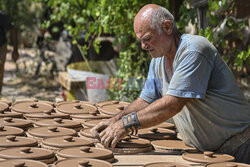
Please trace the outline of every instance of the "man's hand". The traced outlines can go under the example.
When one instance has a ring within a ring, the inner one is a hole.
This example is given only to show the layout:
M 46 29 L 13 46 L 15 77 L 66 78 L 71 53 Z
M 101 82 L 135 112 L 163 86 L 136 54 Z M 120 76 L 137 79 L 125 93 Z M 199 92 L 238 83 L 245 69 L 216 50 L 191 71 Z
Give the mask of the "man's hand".
M 99 136 L 100 136 L 101 142 L 103 145 L 103 146 L 107 148 L 110 147 L 110 143 L 111 144 L 111 148 L 115 148 L 116 144 L 124 137 L 127 136 L 127 132 L 126 132 L 125 128 L 124 128 L 121 120 L 118 121 L 114 123 L 115 124 L 110 125 L 104 130 L 101 132 Z
M 111 118 L 112 119 L 104 120 L 91 129 L 91 132 L 92 136 L 98 139 L 100 139 L 99 134 L 104 130 L 110 125 L 116 122 Z
M 12 59 L 15 63 L 19 57 L 19 54 L 17 50 L 14 50 L 12 53 Z

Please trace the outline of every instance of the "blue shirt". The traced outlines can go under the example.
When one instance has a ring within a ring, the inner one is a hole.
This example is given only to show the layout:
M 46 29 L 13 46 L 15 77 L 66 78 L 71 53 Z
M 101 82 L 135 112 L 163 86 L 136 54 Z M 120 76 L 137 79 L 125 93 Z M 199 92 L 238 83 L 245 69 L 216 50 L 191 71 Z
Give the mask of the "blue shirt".
M 175 57 L 173 64 L 173 75 L 171 81 L 168 81 L 164 66 L 164 56 L 159 58 L 153 58 L 151 61 L 149 72 L 146 82 L 140 96 L 141 98 L 150 103 L 160 98 L 166 94 L 178 97 L 189 98 L 193 99 L 187 103 L 180 112 L 173 117 L 176 126 L 185 143 L 193 146 L 203 151 L 206 150 L 216 150 L 228 139 L 232 136 L 242 131 L 250 125 L 250 105 L 239 88 L 233 75 L 229 68 L 219 55 L 215 47 L 205 38 L 200 36 L 184 34 L 181 38 Z
M 0 46 L 1 46 L 7 42 L 6 34 L 6 30 L 7 31 L 13 28 L 13 25 L 7 15 L 0 10 Z

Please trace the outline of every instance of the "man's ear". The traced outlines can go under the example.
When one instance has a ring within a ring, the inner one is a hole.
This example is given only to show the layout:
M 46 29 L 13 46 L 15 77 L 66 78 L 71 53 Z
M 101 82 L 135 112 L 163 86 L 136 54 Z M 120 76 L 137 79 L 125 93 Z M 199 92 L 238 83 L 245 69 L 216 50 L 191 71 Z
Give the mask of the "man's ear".
M 167 35 L 171 35 L 172 34 L 173 26 L 170 20 L 164 20 L 162 24 L 162 29 Z

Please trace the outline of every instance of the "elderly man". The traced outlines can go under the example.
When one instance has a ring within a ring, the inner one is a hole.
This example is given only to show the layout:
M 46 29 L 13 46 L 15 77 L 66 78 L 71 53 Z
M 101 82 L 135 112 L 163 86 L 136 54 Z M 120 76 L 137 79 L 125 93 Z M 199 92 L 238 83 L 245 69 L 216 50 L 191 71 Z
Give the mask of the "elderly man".
M 141 42 L 141 48 L 149 51 L 152 56 L 149 72 L 145 85 L 139 98 L 130 104 L 129 106 L 109 120 L 102 122 L 92 129 L 92 134 L 99 137 L 102 143 L 106 147 L 115 147 L 116 143 L 130 132 L 139 128 L 145 128 L 156 125 L 165 121 L 172 117 L 179 132 L 184 142 L 202 151 L 207 150 L 230 154 L 235 156 L 237 161 L 250 163 L 250 142 L 249 138 L 250 134 L 250 106 L 238 87 L 233 75 L 228 67 L 221 58 L 217 50 L 206 38 L 189 34 L 180 35 L 175 24 L 174 18 L 168 10 L 158 5 L 150 4 L 145 6 L 139 11 L 134 20 L 134 30 L 137 37 Z
M 17 34 L 16 30 L 15 30 L 13 25 L 8 17 L 4 12 L 0 11 L 0 95 L 1 93 L 1 92 L 3 84 L 4 70 L 4 66 L 6 57 L 7 49 L 7 44 L 6 31 L 10 31 L 10 35 L 13 46 L 12 58 L 15 63 L 19 56 L 18 49 L 18 45 Z

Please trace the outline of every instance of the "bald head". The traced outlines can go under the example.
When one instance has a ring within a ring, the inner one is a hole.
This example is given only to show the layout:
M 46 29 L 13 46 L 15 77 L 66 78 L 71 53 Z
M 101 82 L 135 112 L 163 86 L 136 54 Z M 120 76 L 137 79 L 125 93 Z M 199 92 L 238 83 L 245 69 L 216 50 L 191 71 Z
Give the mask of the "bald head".
M 137 14 L 135 18 L 136 19 L 146 19 L 151 17 L 153 11 L 161 6 L 153 4 L 149 4 L 147 5 L 146 5 L 140 9 L 140 10 Z
M 177 30 L 173 16 L 167 9 L 155 4 L 148 4 L 141 8 L 140 10 L 135 17 L 134 22 L 134 28 L 143 25 L 143 26 L 147 26 L 150 28 L 156 30 L 160 33 L 162 32 L 161 29 L 162 24 L 164 20 L 170 20 L 173 26 L 173 28 L 176 28 Z

